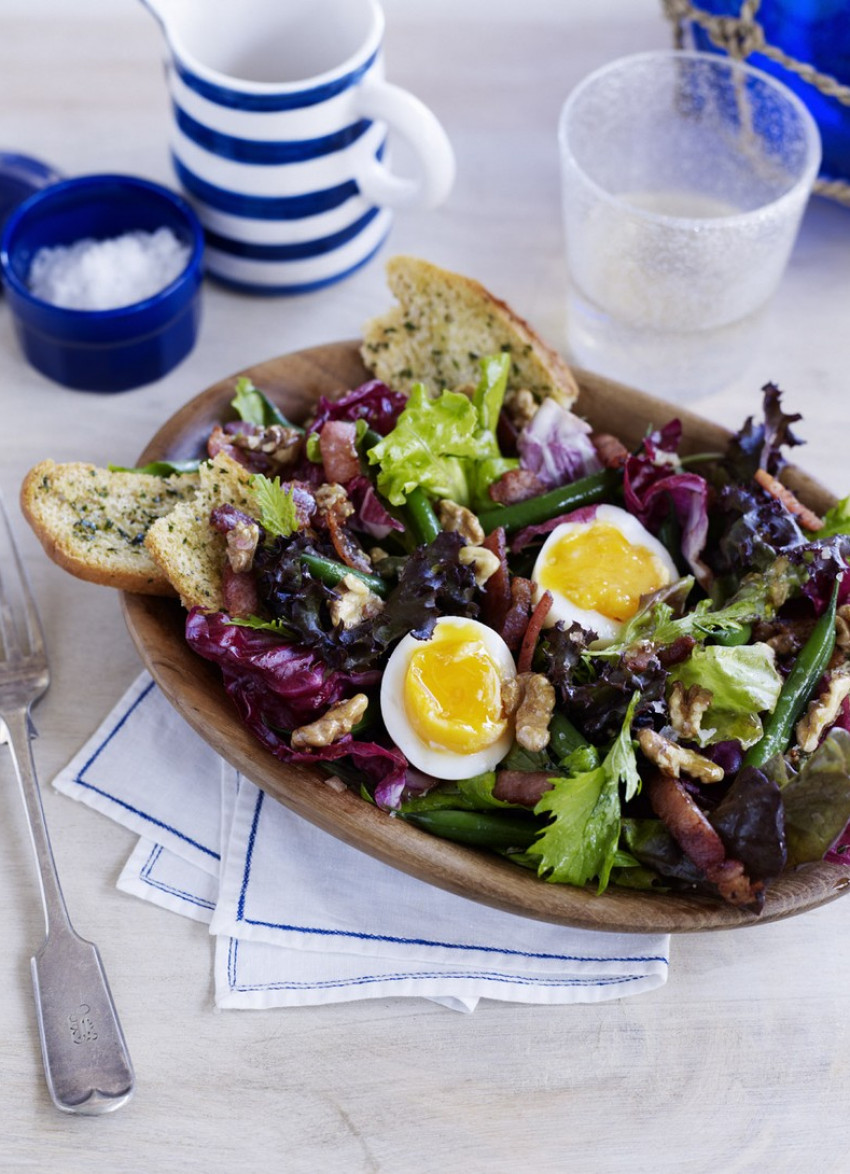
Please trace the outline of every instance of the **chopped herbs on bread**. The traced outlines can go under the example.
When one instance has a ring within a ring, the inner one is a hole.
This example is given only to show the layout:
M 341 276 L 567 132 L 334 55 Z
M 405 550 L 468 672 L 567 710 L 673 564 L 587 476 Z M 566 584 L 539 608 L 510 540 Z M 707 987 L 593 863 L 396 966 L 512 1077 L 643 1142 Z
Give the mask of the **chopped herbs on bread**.
M 381 380 L 396 390 L 409 392 L 414 383 L 424 383 L 432 393 L 478 383 L 478 364 L 483 357 L 505 352 L 511 356 L 508 390 L 529 390 L 537 400 L 553 398 L 567 407 L 575 402 L 579 388 L 569 366 L 558 353 L 546 345 L 531 327 L 508 306 L 475 281 L 411 256 L 395 256 L 386 264 L 387 280 L 399 304 L 365 324 L 361 355 L 366 366 Z
M 198 474 L 184 474 L 165 477 L 144 473 L 109 470 L 85 463 L 60 463 L 45 459 L 29 471 L 23 483 L 20 497 L 22 511 L 50 558 L 70 573 L 85 580 L 131 592 L 160 595 L 174 594 L 169 582 L 144 545 L 147 532 L 154 523 L 197 492 Z

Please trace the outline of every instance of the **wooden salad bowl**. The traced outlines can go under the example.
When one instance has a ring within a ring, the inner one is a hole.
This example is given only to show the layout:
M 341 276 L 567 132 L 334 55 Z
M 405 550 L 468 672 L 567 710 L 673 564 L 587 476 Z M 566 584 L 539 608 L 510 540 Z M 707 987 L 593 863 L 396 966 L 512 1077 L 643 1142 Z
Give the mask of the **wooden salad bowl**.
M 771 922 L 818 907 L 840 896 L 850 885 L 850 864 L 819 862 L 782 875 L 769 888 L 762 913 L 755 914 L 700 895 L 641 891 L 612 887 L 601 896 L 592 889 L 549 883 L 493 854 L 438 839 L 370 805 L 353 792 L 333 790 L 318 770 L 278 762 L 242 725 L 222 685 L 218 668 L 194 654 L 183 639 L 185 612 L 175 600 L 127 594 L 122 599 L 125 621 L 143 662 L 170 703 L 205 741 L 247 778 L 294 812 L 341 840 L 395 868 L 468 899 L 523 916 L 584 929 L 638 933 L 687 932 L 726 929 Z M 142 452 L 139 464 L 161 458 L 182 459 L 199 455 L 214 423 L 227 414 L 237 375 L 247 375 L 294 421 L 306 418 L 319 394 L 331 396 L 357 386 L 370 377 L 361 362 L 356 341 L 333 343 L 275 358 L 223 379 L 187 403 L 161 427 Z M 730 435 L 724 428 L 651 396 L 579 370 L 581 393 L 576 409 L 596 428 L 614 432 L 629 446 L 637 444 L 650 425 L 661 426 L 675 415 L 681 419 L 684 431 L 682 453 L 723 449 Z M 783 478 L 814 511 L 822 512 L 834 503 L 830 493 L 799 470 L 787 467 Z

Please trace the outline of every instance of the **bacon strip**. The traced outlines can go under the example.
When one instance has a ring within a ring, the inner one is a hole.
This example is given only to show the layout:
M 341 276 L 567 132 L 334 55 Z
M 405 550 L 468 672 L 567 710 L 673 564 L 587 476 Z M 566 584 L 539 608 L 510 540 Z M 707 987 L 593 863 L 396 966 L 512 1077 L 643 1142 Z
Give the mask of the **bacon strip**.
M 500 634 L 508 647 L 512 652 L 516 652 L 521 646 L 529 621 L 534 585 L 532 581 L 515 575 L 510 581 L 510 604 L 507 610 Z
M 631 455 L 629 451 L 615 435 L 604 433 L 592 433 L 590 439 L 600 461 L 605 468 L 615 470 L 622 468 Z
M 725 847 L 720 837 L 686 789 L 677 779 L 657 771 L 650 779 L 648 788 L 650 801 L 655 813 L 665 824 L 684 852 L 718 889 L 722 897 L 732 905 L 746 907 L 759 905 L 764 887 L 762 882 L 751 882 L 739 861 L 727 858 Z
M 328 420 L 322 427 L 320 435 L 320 448 L 324 472 L 327 482 L 343 484 L 360 475 L 361 470 L 356 445 L 356 426 L 354 422 L 341 420 Z
M 824 528 L 824 520 L 801 502 L 792 491 L 782 484 L 779 480 L 764 469 L 760 468 L 755 474 L 755 480 L 764 490 L 779 501 L 792 514 L 798 518 L 801 523 L 807 530 L 816 531 Z
M 254 575 L 248 571 L 237 572 L 233 570 L 229 563 L 225 563 L 222 573 L 222 586 L 224 610 L 229 616 L 241 617 L 259 614 L 260 607 Z
M 533 610 L 521 644 L 517 662 L 517 669 L 518 673 L 530 672 L 534 653 L 540 632 L 553 603 L 553 595 L 547 590 L 543 594 Z
M 508 470 L 489 486 L 488 492 L 493 501 L 504 505 L 508 505 L 527 500 L 543 493 L 546 487 L 536 473 L 528 469 L 517 468 Z
M 342 562 L 353 569 L 368 573 L 373 569 L 370 560 L 354 537 L 347 529 L 344 521 L 337 511 L 329 510 L 326 515 L 326 520 L 330 537 L 335 551 Z
M 552 784 L 551 772 L 537 771 L 503 770 L 497 772 L 493 792 L 494 797 L 504 802 L 520 804 L 529 807 L 534 807 L 545 792 L 551 788 Z
M 500 568 L 488 579 L 483 592 L 482 617 L 486 623 L 500 633 L 511 601 L 510 573 L 508 569 L 506 557 L 506 535 L 503 527 L 498 527 L 487 536 L 481 545 L 499 558 Z

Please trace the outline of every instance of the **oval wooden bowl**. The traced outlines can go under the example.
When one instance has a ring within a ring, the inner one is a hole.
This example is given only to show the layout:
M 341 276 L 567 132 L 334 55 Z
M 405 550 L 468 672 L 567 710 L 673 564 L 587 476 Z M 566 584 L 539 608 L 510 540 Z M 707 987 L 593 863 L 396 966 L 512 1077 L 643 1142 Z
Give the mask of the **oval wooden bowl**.
M 318 771 L 277 762 L 240 723 L 222 687 L 217 668 L 193 654 L 183 639 L 184 612 L 174 600 L 125 594 L 122 603 L 127 626 L 144 663 L 173 707 L 216 751 L 255 784 L 301 816 L 354 847 L 416 877 L 470 899 L 539 920 L 593 930 L 632 932 L 690 932 L 733 928 L 774 921 L 821 905 L 841 895 L 850 885 L 850 865 L 812 864 L 780 878 L 769 890 L 763 912 L 758 916 L 700 896 L 643 892 L 614 888 L 599 896 L 594 891 L 548 883 L 498 857 L 437 839 L 367 804 L 354 793 L 331 790 Z M 276 358 L 239 373 L 249 376 L 293 421 L 307 417 L 318 394 L 333 396 L 368 379 L 355 342 L 339 342 Z M 683 452 L 714 450 L 724 447 L 729 434 L 720 427 L 652 397 L 587 373 L 578 372 L 581 394 L 577 409 L 596 427 L 612 431 L 629 444 L 637 444 L 649 424 L 661 425 L 677 414 L 684 425 Z M 198 455 L 213 424 L 226 413 L 234 392 L 234 375 L 216 384 L 186 404 L 154 436 L 141 455 L 140 464 L 158 458 L 185 458 Z M 791 471 L 786 479 L 815 510 L 825 510 L 832 500 L 824 489 L 799 471 Z

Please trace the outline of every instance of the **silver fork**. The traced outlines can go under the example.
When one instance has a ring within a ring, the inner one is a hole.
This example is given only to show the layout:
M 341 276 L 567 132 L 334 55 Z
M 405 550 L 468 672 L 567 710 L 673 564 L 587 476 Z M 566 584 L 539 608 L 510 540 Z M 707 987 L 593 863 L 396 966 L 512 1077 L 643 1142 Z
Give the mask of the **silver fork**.
M 50 842 L 30 742 L 33 731 L 29 707 L 45 693 L 49 683 L 49 669 L 40 622 L 15 543 L 4 504 L 0 498 L 0 717 L 20 785 L 37 863 L 47 934 L 31 965 L 41 1047 L 48 1088 L 55 1105 L 64 1112 L 94 1115 L 117 1109 L 131 1097 L 134 1085 L 133 1069 L 97 946 L 81 938 L 73 929 L 62 892 Z

